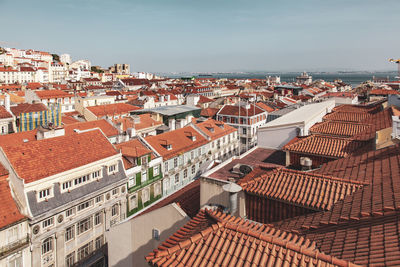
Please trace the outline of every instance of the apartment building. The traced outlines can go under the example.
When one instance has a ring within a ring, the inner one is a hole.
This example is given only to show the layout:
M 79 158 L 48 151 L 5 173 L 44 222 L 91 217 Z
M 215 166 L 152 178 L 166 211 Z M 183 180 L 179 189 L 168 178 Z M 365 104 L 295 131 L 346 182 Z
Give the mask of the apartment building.
M 36 140 L 28 140 L 21 142 L 4 142 L 0 150 L 0 160 L 9 173 L 10 186 L 14 194 L 14 198 L 22 214 L 28 217 L 29 228 L 31 233 L 30 246 L 32 262 L 30 266 L 64 266 L 83 265 L 88 262 L 101 264 L 107 261 L 107 252 L 104 234 L 111 226 L 126 217 L 126 191 L 127 177 L 124 169 L 121 155 L 107 139 L 105 135 L 98 129 L 64 135 L 64 129 L 46 129 L 37 131 Z
M 75 102 L 74 95 L 68 93 L 61 90 L 27 90 L 25 93 L 25 99 L 27 103 L 40 102 L 44 104 L 45 106 L 50 107 L 55 104 L 59 104 L 61 108 L 61 113 L 75 111 Z
M 128 193 L 127 216 L 132 215 L 161 198 L 162 194 L 162 163 L 163 161 L 161 156 L 155 154 L 145 143 L 140 137 L 117 145 L 117 149 L 120 149 L 123 156 L 124 164 L 128 178 L 127 188 L 128 186 Z

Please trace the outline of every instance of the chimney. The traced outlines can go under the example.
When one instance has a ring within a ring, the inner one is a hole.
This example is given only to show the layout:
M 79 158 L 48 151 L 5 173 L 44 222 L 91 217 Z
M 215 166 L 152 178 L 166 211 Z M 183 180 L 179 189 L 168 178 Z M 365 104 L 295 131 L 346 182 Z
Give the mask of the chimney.
M 5 94 L 5 100 L 4 102 L 5 108 L 8 112 L 12 112 L 10 110 L 10 98 L 9 94 Z
M 224 191 L 229 193 L 229 210 L 231 215 L 235 215 L 235 214 L 237 211 L 238 203 L 237 205 L 238 197 L 238 191 L 239 193 L 242 189 L 240 186 L 235 183 L 229 182 L 231 183 L 226 184 L 222 187 Z

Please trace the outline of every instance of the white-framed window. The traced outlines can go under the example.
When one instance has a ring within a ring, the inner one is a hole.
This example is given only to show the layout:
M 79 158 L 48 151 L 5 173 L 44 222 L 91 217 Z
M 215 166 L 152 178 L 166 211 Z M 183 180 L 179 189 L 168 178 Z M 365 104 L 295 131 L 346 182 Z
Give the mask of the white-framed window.
M 161 194 L 161 185 L 162 184 L 158 183 L 154 185 L 154 195 L 157 196 Z
M 166 172 L 168 172 L 168 162 L 167 160 L 164 164 L 165 173 Z
M 147 171 L 146 170 L 142 172 L 141 177 L 142 182 L 148 181 L 147 180 Z
M 117 168 L 117 166 L 115 163 L 114 165 L 110 165 L 108 168 L 108 173 L 111 174 L 115 172 L 116 172 Z
M 93 205 L 93 200 L 88 200 L 90 201 L 87 201 L 78 205 L 77 208 L 77 210 L 78 212 L 90 207 L 91 206 Z
M 149 190 L 150 189 L 146 188 L 142 190 L 142 202 L 144 203 L 148 201 L 149 201 L 150 197 L 149 194 Z
M 197 152 L 199 153 L 197 153 L 199 157 L 201 154 L 201 148 L 198 148 Z
M 194 159 L 194 151 L 192 149 L 191 154 L 191 159 Z
M 104 195 L 99 195 L 101 196 L 97 196 L 95 199 L 96 204 L 97 203 L 102 202 L 104 197 L 102 196 Z
M 93 241 L 90 241 L 90 242 L 83 246 L 78 249 L 77 254 L 77 260 L 78 262 L 84 259 L 88 256 L 90 255 L 90 254 L 93 250 Z
M 104 240 L 103 242 L 104 238 L 103 235 L 100 236 L 95 239 L 95 248 L 96 250 L 100 249 L 104 242 Z
M 94 225 L 98 225 L 102 223 L 103 217 L 103 213 L 101 212 L 99 212 L 95 214 L 94 217 Z
M 188 174 L 188 170 L 186 168 L 183 173 L 183 178 L 186 179 L 187 179 Z
M 136 175 L 134 175 L 134 176 L 129 178 L 129 182 L 127 183 L 129 183 L 129 187 L 134 187 L 136 184 Z
M 144 165 L 148 163 L 148 156 L 147 155 L 142 157 L 141 158 L 141 164 Z
M 178 165 L 178 159 L 176 156 L 174 159 L 174 167 L 175 169 Z
M 18 253 L 12 256 L 12 257 L 8 259 L 8 267 L 21 267 L 23 266 L 22 255 L 21 253 Z
M 100 178 L 101 171 L 99 170 L 97 171 L 96 171 L 92 173 L 92 177 L 93 179 Z
M 77 235 L 79 235 L 91 229 L 92 227 L 92 216 L 87 218 L 86 218 L 78 222 L 77 227 Z
M 75 236 L 75 225 L 73 225 L 71 226 L 67 228 L 66 227 L 65 236 L 65 241 L 67 241 L 72 240 Z
M 132 196 L 129 198 L 129 205 L 130 209 L 133 209 L 137 207 L 137 196 L 136 194 Z
M 179 173 L 175 174 L 175 184 L 178 184 L 179 182 Z
M 117 195 L 119 192 L 119 188 L 116 188 L 112 190 L 112 195 Z
M 66 190 L 72 187 L 72 181 L 66 181 L 68 182 L 64 182 L 62 185 L 62 190 Z
M 42 227 L 45 228 L 46 228 L 53 225 L 54 223 L 54 218 L 52 217 L 50 218 L 49 218 L 43 221 L 42 223 Z
M 75 208 L 71 208 L 67 210 L 66 211 L 66 217 L 69 217 L 75 214 Z
M 49 197 L 51 192 L 51 188 L 46 188 L 46 189 L 39 191 L 39 200 L 43 200 Z
M 195 172 L 196 166 L 194 165 L 192 165 L 191 170 L 191 174 L 195 174 Z
M 46 239 L 42 242 L 42 247 L 41 245 L 42 251 L 42 255 L 46 254 L 47 253 L 52 251 L 53 249 L 53 239 L 54 238 L 50 237 Z
M 14 242 L 18 240 L 19 233 L 18 228 L 18 226 L 14 226 L 14 227 L 9 228 L 7 232 L 7 237 L 8 243 L 10 243 Z
M 76 185 L 80 185 L 80 184 L 88 182 L 90 180 L 90 176 L 89 175 L 85 175 L 83 176 L 82 176 L 78 178 L 74 179 L 74 183 L 75 187 Z
M 167 178 L 165 179 L 164 180 L 164 189 L 169 189 L 169 183 L 170 185 L 169 180 L 168 178 Z
M 66 256 L 66 267 L 72 267 L 74 265 L 75 261 L 75 252 L 73 252 L 71 253 Z
M 160 173 L 160 166 L 158 165 L 156 166 L 154 166 L 153 169 L 153 176 L 158 176 Z
M 112 217 L 118 215 L 119 213 L 119 206 L 118 204 L 114 204 L 112 207 L 111 211 L 112 213 Z

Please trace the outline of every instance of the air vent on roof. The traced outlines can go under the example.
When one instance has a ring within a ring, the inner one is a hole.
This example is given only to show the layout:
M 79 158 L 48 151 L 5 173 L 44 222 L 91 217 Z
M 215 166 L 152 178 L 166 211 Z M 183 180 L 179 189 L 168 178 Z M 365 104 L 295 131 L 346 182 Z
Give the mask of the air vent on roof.
M 26 143 L 30 140 L 27 139 L 23 139 L 23 142 Z
M 250 173 L 252 170 L 253 172 L 253 167 L 249 165 L 239 163 L 234 166 L 232 170 L 232 173 L 239 174 L 240 177 L 243 177 Z

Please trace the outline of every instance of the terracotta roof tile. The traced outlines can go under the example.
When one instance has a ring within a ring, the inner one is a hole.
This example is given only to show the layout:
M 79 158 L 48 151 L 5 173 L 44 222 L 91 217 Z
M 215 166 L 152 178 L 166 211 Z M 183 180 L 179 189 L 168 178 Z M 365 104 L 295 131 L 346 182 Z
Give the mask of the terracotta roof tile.
M 128 114 L 132 111 L 140 109 L 140 108 L 129 104 L 123 103 L 114 103 L 116 104 L 111 104 L 95 106 L 87 107 L 88 110 L 98 117 L 118 115 L 124 114 Z
M 331 137 L 319 135 L 311 135 L 304 138 L 298 138 L 295 142 L 291 142 L 284 146 L 282 150 L 293 152 L 316 155 L 327 156 L 337 158 L 346 157 L 351 154 L 364 147 L 365 143 L 360 141 L 342 138 Z
M 4 106 L 0 106 L 0 119 L 8 118 L 12 118 L 13 117 L 10 113 L 10 112 L 6 110 Z
M 311 134 L 320 134 L 339 137 L 354 137 L 359 140 L 363 139 L 364 140 L 368 140 L 375 137 L 375 128 L 372 124 L 342 122 L 338 121 L 323 121 L 325 122 L 318 123 L 311 127 L 310 130 Z
M 36 112 L 43 111 L 47 110 L 47 108 L 44 104 L 40 103 L 28 104 L 30 103 L 22 103 L 15 106 L 11 106 L 10 108 L 12 113 L 16 116 L 18 116 L 22 113 Z
M 19 177 L 25 180 L 26 184 L 49 176 L 69 170 L 112 156 L 118 154 L 116 150 L 104 135 L 98 130 L 93 130 L 87 132 L 79 133 L 35 141 L 29 141 L 25 143 L 6 146 L 1 147 Z
M 357 190 L 363 187 L 363 183 L 347 181 L 339 178 L 304 172 L 285 169 L 277 169 L 271 172 L 266 172 L 246 182 L 241 180 L 237 183 L 242 186 L 245 192 L 295 205 L 318 210 L 330 210 L 336 202 L 344 199 L 344 197 L 353 193 Z
M 217 211 L 201 210 L 195 217 L 145 258 L 152 266 L 203 266 L 207 265 L 218 266 L 227 264 L 234 265 L 245 265 L 264 266 L 268 265 L 279 266 L 286 264 L 296 266 L 349 266 L 349 262 L 326 255 L 318 250 L 312 242 L 293 234 L 289 235 L 287 233 L 262 224 L 256 224 Z
M 70 116 L 68 116 L 62 115 L 62 123 L 65 125 L 77 123 L 79 122 L 78 120 Z
M 192 150 L 205 144 L 209 141 L 204 137 L 197 131 L 191 126 L 187 126 L 182 128 L 161 134 L 154 136 L 149 136 L 144 139 L 165 159 L 169 159 L 174 157 L 182 153 Z M 171 149 L 167 149 L 167 145 L 171 145 Z M 195 140 L 192 139 L 192 136 L 195 137 Z
M 204 133 L 212 139 L 210 140 L 215 140 L 229 134 L 237 131 L 237 129 L 222 122 L 216 121 L 212 119 L 207 119 L 209 120 L 195 124 Z
M 67 93 L 61 90 L 37 90 L 35 92 L 39 98 L 44 99 L 61 98 L 69 97 L 70 98 L 74 97 L 74 95 Z
M 4 166 L 0 164 L 0 229 L 9 225 L 15 223 L 24 219 L 25 217 L 20 212 L 12 196 L 11 191 L 8 180 L 7 181 L 8 175 L 8 171 L 4 167 Z
M 126 117 L 120 118 L 113 120 L 115 123 L 122 123 L 122 127 L 123 131 L 125 131 L 129 128 L 133 128 L 137 130 L 141 130 L 150 128 L 155 126 L 159 126 L 163 124 L 161 123 L 163 122 L 157 121 L 151 117 L 151 114 L 137 114 L 139 115 L 134 115 L 139 117 L 139 122 L 135 122 L 135 119 L 131 117 Z
M 109 123 L 104 119 L 101 120 L 90 121 L 84 122 L 78 122 L 70 124 L 64 126 L 65 132 L 66 135 L 70 135 L 73 134 L 74 130 L 76 129 L 81 131 L 86 130 L 98 128 L 102 130 L 102 132 L 108 137 L 118 136 L 118 130 L 115 128 Z
M 153 152 L 149 149 L 137 139 L 134 139 L 129 141 L 115 145 L 117 149 L 121 149 L 122 153 L 122 155 L 129 157 L 134 157 L 134 158 L 146 155 L 146 154 L 150 154 Z
M 244 115 L 252 116 L 267 112 L 257 106 L 254 109 L 254 105 L 250 105 L 250 107 L 251 108 L 247 109 L 243 106 L 240 107 L 240 112 L 241 116 L 246 116 Z M 226 106 L 222 107 L 218 114 L 223 115 L 239 116 L 239 106 L 225 105 Z

